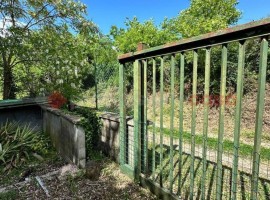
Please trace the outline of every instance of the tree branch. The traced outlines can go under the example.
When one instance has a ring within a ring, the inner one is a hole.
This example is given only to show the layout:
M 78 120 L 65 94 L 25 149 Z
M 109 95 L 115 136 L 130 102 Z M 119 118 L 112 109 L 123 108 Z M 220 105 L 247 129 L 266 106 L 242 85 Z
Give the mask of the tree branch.
M 38 59 L 34 60 L 36 59 L 31 60 L 25 59 L 21 59 L 23 60 L 19 60 L 15 62 L 14 63 L 13 61 L 11 66 L 13 67 L 20 63 L 27 62 L 36 62 L 41 61 Z
M 29 25 L 31 24 L 32 21 L 33 21 L 36 16 L 35 17 L 33 17 L 29 20 L 29 22 L 25 25 L 24 29 L 28 29 L 30 27 Z M 37 12 L 37 17 L 49 4 L 46 4 Z M 29 26 L 29 27 L 28 27 Z
M 58 14 L 52 15 L 50 15 L 50 14 L 57 9 L 53 8 L 47 15 L 39 20 L 38 20 L 35 22 L 31 24 L 31 23 L 34 19 L 34 17 L 30 20 L 28 24 L 24 27 L 25 30 L 30 28 L 31 27 L 32 27 L 47 19 L 51 18 L 55 18 L 59 16 Z M 40 11 L 41 13 L 41 10 Z

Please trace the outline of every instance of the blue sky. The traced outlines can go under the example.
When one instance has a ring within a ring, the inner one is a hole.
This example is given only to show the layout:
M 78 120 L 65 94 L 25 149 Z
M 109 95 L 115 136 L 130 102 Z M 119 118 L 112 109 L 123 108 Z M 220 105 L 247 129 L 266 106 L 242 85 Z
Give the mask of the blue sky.
M 141 22 L 152 18 L 156 24 L 160 24 L 165 17 L 171 18 L 177 15 L 180 11 L 189 7 L 189 0 L 135 0 L 131 1 L 127 0 L 81 0 L 86 4 L 88 8 L 88 18 L 94 21 L 99 27 L 104 34 L 108 34 L 112 25 L 115 25 L 119 27 L 124 27 L 124 22 L 128 16 L 128 18 L 133 18 L 135 15 Z M 269 16 L 270 18 L 270 0 L 239 0 L 238 9 L 242 11 L 242 17 L 238 23 L 241 24 L 249 22 L 253 20 L 257 20 Z

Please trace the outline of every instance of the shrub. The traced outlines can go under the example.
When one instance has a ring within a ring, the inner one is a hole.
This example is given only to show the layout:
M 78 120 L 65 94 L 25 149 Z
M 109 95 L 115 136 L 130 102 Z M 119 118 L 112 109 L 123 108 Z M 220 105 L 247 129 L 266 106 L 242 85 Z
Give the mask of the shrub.
M 1 145 L 0 152 L 0 164 L 5 166 L 4 171 L 9 170 L 25 162 L 29 159 L 31 154 L 35 152 L 42 154 L 46 153 L 48 145 L 48 141 L 45 136 L 41 134 L 33 128 L 32 129 L 28 123 L 24 125 L 17 122 L 10 122 L 8 121 L 4 124 L 0 125 L 0 141 Z

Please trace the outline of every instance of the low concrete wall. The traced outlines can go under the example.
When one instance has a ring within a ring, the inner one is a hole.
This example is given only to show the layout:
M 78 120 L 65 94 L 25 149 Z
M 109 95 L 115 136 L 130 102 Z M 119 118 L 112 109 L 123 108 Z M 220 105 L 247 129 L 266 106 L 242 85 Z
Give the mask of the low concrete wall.
M 0 123 L 6 122 L 6 120 L 13 121 L 18 121 L 24 123 L 31 123 L 32 126 L 49 135 L 54 146 L 63 158 L 76 164 L 81 167 L 85 167 L 86 162 L 85 133 L 83 129 L 79 124 L 81 119 L 80 117 L 68 115 L 59 110 L 44 105 L 40 105 L 33 101 L 31 105 L 23 103 L 25 101 L 19 101 L 11 104 L 0 106 Z M 120 139 L 120 124 L 119 115 L 114 113 L 104 113 L 100 114 L 101 124 L 101 131 L 100 140 L 97 141 L 99 149 L 116 161 L 119 162 L 119 155 L 120 147 L 119 143 Z M 133 123 L 133 119 L 127 117 L 127 133 L 126 138 L 127 140 L 126 145 L 127 149 L 126 158 L 126 163 L 133 167 L 133 149 L 134 143 L 133 134 L 134 128 Z
M 119 115 L 114 113 L 105 113 L 100 115 L 101 123 L 101 132 L 100 143 L 99 147 L 102 151 L 104 153 L 112 158 L 116 161 L 119 162 L 120 143 L 120 122 Z M 134 166 L 133 160 L 134 162 L 133 156 L 134 138 L 133 133 L 134 135 L 134 126 L 133 119 L 129 117 L 127 117 L 127 134 L 126 132 L 127 140 L 127 144 L 126 142 L 128 152 L 126 154 L 126 161 L 130 166 Z
M 82 127 L 78 125 L 81 119 L 80 117 L 68 115 L 57 109 L 52 108 L 48 107 L 43 107 L 43 131 L 50 135 L 53 144 L 58 151 L 65 159 L 74 163 L 82 167 L 85 167 L 86 158 L 85 145 L 85 133 Z M 98 148 L 106 155 L 118 162 L 119 162 L 119 157 L 120 147 L 119 143 L 120 139 L 120 124 L 119 115 L 114 113 L 106 113 L 100 114 L 101 126 L 101 130 L 100 141 L 98 141 Z M 131 166 L 133 166 L 133 133 L 134 126 L 133 125 L 133 119 L 127 118 L 127 141 L 128 151 L 126 155 L 126 162 Z
M 34 128 L 39 131 L 42 131 L 42 110 L 39 105 L 26 105 L 28 106 L 15 107 L 11 107 L 1 108 L 0 111 L 0 124 L 2 124 L 6 123 L 7 119 L 9 121 L 14 121 L 19 122 L 23 124 L 30 124 L 31 127 Z
M 43 132 L 49 134 L 51 138 L 52 142 L 54 146 L 60 154 L 64 158 L 68 161 L 72 162 L 81 167 L 85 167 L 86 161 L 85 138 L 85 133 L 82 127 L 78 125 L 81 119 L 80 117 L 68 115 L 64 113 L 57 109 L 46 107 L 42 107 L 43 111 Z

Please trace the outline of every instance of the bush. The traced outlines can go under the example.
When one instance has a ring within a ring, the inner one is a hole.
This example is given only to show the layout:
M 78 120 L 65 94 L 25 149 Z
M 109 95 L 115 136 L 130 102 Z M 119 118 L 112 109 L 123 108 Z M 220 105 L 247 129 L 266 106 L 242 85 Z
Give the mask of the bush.
M 0 125 L 0 142 L 1 140 L 0 149 L 0 164 L 5 166 L 4 171 L 9 170 L 27 161 L 32 153 L 37 153 L 42 154 L 46 153 L 48 145 L 48 141 L 45 136 L 41 134 L 37 131 L 35 129 L 31 128 L 29 124 L 24 125 L 17 122 L 10 122 L 8 121 L 4 124 Z

